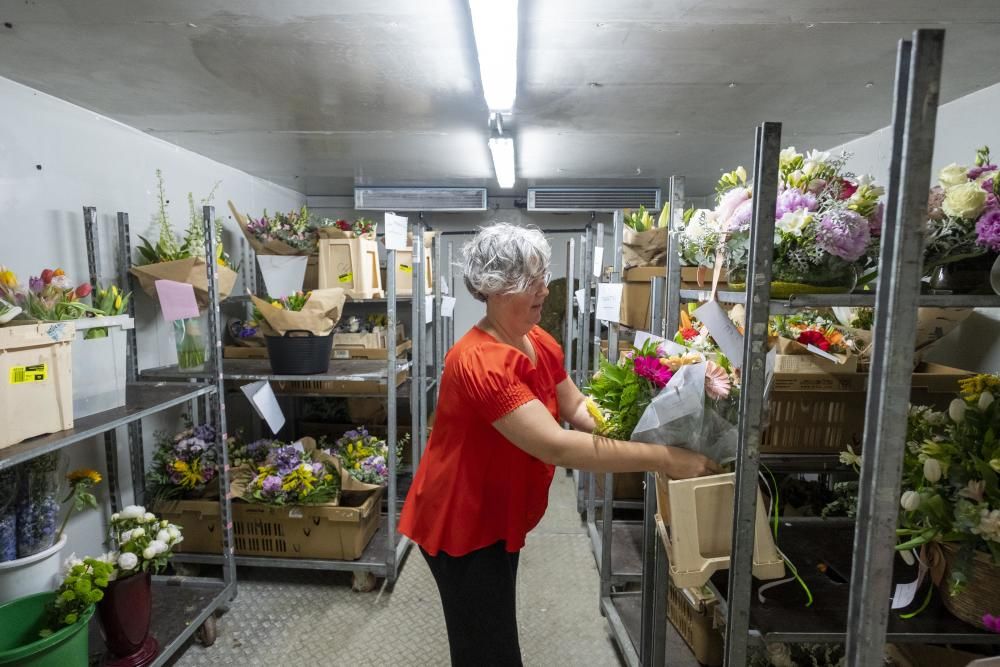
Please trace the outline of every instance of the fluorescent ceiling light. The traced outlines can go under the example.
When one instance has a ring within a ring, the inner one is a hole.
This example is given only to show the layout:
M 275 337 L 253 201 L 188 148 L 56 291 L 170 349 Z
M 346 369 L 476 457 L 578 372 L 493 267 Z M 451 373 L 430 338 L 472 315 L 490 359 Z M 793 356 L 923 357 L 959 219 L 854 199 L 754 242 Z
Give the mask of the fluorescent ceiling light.
M 489 139 L 489 146 L 492 156 L 495 172 L 499 187 L 504 189 L 508 189 L 512 188 L 515 182 L 515 167 L 514 144 L 513 139 L 508 137 L 498 138 L 494 137 Z
M 517 83 L 517 61 L 518 5 L 517 0 L 469 0 L 484 95 L 488 108 L 492 111 L 511 111 L 515 99 Z

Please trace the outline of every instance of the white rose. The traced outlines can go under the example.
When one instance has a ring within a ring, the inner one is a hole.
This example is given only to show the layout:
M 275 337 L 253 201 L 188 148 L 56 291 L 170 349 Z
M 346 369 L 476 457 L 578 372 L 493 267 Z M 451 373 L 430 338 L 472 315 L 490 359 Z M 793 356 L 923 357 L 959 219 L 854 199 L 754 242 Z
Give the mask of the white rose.
M 151 545 L 145 548 L 142 553 L 144 559 L 148 560 L 152 560 L 157 556 L 157 552 L 153 548 Z
M 968 172 L 966 168 L 955 163 L 951 163 L 939 171 L 939 182 L 942 187 L 945 188 L 966 183 L 968 180 Z
M 118 539 L 119 543 L 124 544 L 129 542 L 132 538 L 133 534 L 133 530 L 127 530 L 120 534 Z
M 181 536 L 180 530 L 175 525 L 170 525 L 167 529 L 169 536 L 171 542 L 179 540 Z
M 906 491 L 902 494 L 900 502 L 903 509 L 907 511 L 914 511 L 919 508 L 921 501 L 920 495 L 914 491 Z
M 168 550 L 168 545 L 163 541 L 158 539 L 150 542 L 147 548 L 153 549 L 156 555 L 164 553 Z
M 985 411 L 994 401 L 994 396 L 989 391 L 984 391 L 981 395 L 978 402 L 978 406 L 981 411 Z
M 111 521 L 113 522 L 117 522 L 121 517 L 120 513 L 113 513 L 111 517 Z
M 154 522 L 157 520 L 155 515 L 149 512 L 145 513 L 143 518 L 145 522 Z
M 799 210 L 786 213 L 776 224 L 776 229 L 785 234 L 793 235 L 797 237 L 801 235 L 806 226 L 812 222 L 812 216 L 806 209 L 799 209 Z
M 975 219 L 982 213 L 986 206 L 987 194 L 980 186 L 973 182 L 967 182 L 963 184 L 952 186 L 946 189 L 942 207 L 943 212 L 949 216 L 967 219 Z
M 161 520 L 160 523 L 161 528 L 166 528 L 170 525 L 168 521 L 165 519 L 163 520 Z
M 934 483 L 938 482 L 942 476 L 942 470 L 940 462 L 936 459 L 932 458 L 927 458 L 924 462 L 923 470 L 924 476 L 929 482 Z
M 156 536 L 156 541 L 164 543 L 168 543 L 171 541 L 171 537 L 169 533 L 166 529 L 161 529 Z
M 964 400 L 956 398 L 949 403 L 948 413 L 950 417 L 955 423 L 959 423 L 963 421 L 967 407 Z
M 145 531 L 142 527 L 131 530 L 131 540 L 136 538 L 145 536 Z
M 121 519 L 140 519 L 145 513 L 145 507 L 134 505 L 130 505 L 123 510 L 120 514 Z
M 138 559 L 136 555 L 129 552 L 121 553 L 118 559 L 118 567 L 126 571 L 134 569 L 138 566 Z

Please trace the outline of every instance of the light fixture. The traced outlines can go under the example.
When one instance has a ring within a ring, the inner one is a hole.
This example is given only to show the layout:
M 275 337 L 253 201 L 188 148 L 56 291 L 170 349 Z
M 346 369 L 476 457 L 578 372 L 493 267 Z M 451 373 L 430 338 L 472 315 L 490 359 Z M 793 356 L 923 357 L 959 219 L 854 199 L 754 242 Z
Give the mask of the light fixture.
M 490 111 L 511 111 L 516 95 L 517 79 L 518 0 L 469 0 L 474 33 L 485 100 Z
M 512 188 L 515 182 L 515 158 L 513 137 L 492 137 L 488 140 L 499 188 L 508 189 Z

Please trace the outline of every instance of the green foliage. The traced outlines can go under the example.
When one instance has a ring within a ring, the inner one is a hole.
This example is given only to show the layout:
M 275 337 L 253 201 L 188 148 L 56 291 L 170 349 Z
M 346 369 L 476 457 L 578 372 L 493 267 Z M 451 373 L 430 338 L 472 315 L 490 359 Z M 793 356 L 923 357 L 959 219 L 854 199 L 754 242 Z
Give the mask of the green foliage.
M 628 440 L 645 409 L 658 391 L 650 381 L 637 375 L 634 370 L 633 356 L 655 356 L 658 343 L 648 340 L 641 349 L 633 347 L 632 354 L 623 356 L 619 364 L 611 364 L 606 358 L 601 360 L 600 369 L 586 390 L 603 414 L 608 415 L 605 424 L 598 427 L 598 434 L 617 439 Z
M 104 592 L 114 571 L 114 567 L 111 563 L 93 558 L 87 558 L 71 567 L 66 577 L 56 592 L 55 598 L 48 608 L 44 627 L 39 633 L 39 637 L 47 637 L 62 628 L 77 623 L 90 607 L 104 598 Z

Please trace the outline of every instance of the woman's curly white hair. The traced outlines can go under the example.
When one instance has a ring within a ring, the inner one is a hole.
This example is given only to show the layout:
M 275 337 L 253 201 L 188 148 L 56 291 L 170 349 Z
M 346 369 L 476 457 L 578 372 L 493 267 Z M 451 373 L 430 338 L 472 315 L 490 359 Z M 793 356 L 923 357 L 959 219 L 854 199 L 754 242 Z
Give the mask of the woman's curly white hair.
M 527 291 L 533 282 L 545 276 L 548 271 L 551 257 L 551 247 L 544 235 L 536 226 L 521 227 L 505 222 L 500 222 L 480 229 L 476 236 L 463 246 L 463 270 L 465 286 L 476 299 L 484 302 L 491 296 Z

